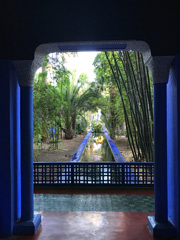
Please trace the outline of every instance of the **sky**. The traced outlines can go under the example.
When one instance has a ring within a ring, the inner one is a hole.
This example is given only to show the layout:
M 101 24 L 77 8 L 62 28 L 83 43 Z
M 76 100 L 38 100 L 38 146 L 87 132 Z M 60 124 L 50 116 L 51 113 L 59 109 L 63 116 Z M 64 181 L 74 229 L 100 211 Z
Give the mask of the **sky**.
M 88 81 L 92 82 L 95 78 L 94 68 L 92 64 L 98 52 L 77 52 L 77 54 L 75 57 L 71 55 L 68 57 L 66 54 L 66 59 L 67 63 L 64 65 L 71 71 L 72 71 L 76 69 L 76 79 L 78 79 L 80 74 L 82 73 L 86 73 L 88 77 Z M 39 68 L 37 71 L 37 73 L 40 73 L 42 70 L 42 68 Z M 50 73 L 49 77 L 51 75 Z
M 67 61 L 66 65 L 69 70 L 73 70 L 75 69 L 78 71 L 76 72 L 77 78 L 78 78 L 81 73 L 86 73 L 88 75 L 88 79 L 89 81 L 93 81 L 95 79 L 95 75 L 93 71 L 94 68 L 92 64 L 93 64 L 94 58 L 96 57 L 97 53 L 98 52 L 77 52 L 78 56 L 75 57 L 71 56 L 67 59 L 68 63 Z

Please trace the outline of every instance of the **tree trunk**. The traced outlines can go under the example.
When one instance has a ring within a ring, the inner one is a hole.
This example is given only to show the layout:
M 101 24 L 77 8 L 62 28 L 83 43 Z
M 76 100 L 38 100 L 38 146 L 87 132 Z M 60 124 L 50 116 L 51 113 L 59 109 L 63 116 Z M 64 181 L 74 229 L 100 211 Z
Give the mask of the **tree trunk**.
M 76 114 L 73 114 L 71 118 L 72 120 L 72 129 L 75 135 L 76 131 Z
M 73 133 L 72 129 L 66 129 L 65 132 L 65 139 L 69 140 L 67 139 L 73 139 Z
M 42 136 L 42 141 L 43 143 L 47 143 L 48 145 L 49 141 L 49 137 Z

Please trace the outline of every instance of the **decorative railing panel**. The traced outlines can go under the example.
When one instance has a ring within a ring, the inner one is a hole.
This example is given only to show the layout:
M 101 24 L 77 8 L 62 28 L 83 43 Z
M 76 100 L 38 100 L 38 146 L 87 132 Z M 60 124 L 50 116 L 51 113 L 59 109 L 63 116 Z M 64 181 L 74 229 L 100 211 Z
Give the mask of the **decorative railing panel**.
M 76 162 L 78 163 L 70 162 L 64 162 L 62 163 L 34 163 L 34 184 L 37 185 L 99 185 L 112 185 L 129 186 L 133 185 L 144 186 L 152 186 L 154 183 L 154 163 L 115 163 L 111 162 L 107 163 L 98 163 Z

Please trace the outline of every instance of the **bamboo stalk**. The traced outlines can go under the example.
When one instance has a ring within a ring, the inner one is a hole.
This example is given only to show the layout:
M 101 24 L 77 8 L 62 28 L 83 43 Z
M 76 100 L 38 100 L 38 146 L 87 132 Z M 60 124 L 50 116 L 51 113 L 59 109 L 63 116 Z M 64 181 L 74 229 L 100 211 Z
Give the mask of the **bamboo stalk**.
M 129 52 L 125 52 L 121 53 L 111 52 L 112 60 L 109 53 L 104 52 L 107 59 L 115 81 L 117 85 L 120 95 L 123 107 L 128 139 L 133 156 L 136 161 L 143 157 L 148 161 L 153 161 L 153 141 L 152 126 L 153 118 L 152 99 L 152 95 L 151 91 L 149 74 L 147 69 L 144 65 L 143 59 L 141 53 L 135 53 L 133 54 L 135 62 L 134 66 Z M 127 99 L 129 107 L 126 105 L 124 97 L 123 88 Z M 120 60 L 122 64 L 123 68 L 118 64 L 118 60 Z M 124 79 L 122 70 L 126 76 Z M 128 107 L 130 112 L 130 116 L 128 113 Z

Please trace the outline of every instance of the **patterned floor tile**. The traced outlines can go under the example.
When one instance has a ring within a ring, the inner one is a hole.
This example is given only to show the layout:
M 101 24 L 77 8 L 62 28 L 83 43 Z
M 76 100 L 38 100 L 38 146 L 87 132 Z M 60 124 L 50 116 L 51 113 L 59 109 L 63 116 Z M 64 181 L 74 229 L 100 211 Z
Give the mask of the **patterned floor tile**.
M 47 194 L 34 194 L 35 211 L 100 211 L 135 212 L 154 212 L 154 195 L 136 195 L 110 194 L 112 195 L 104 194 Z

